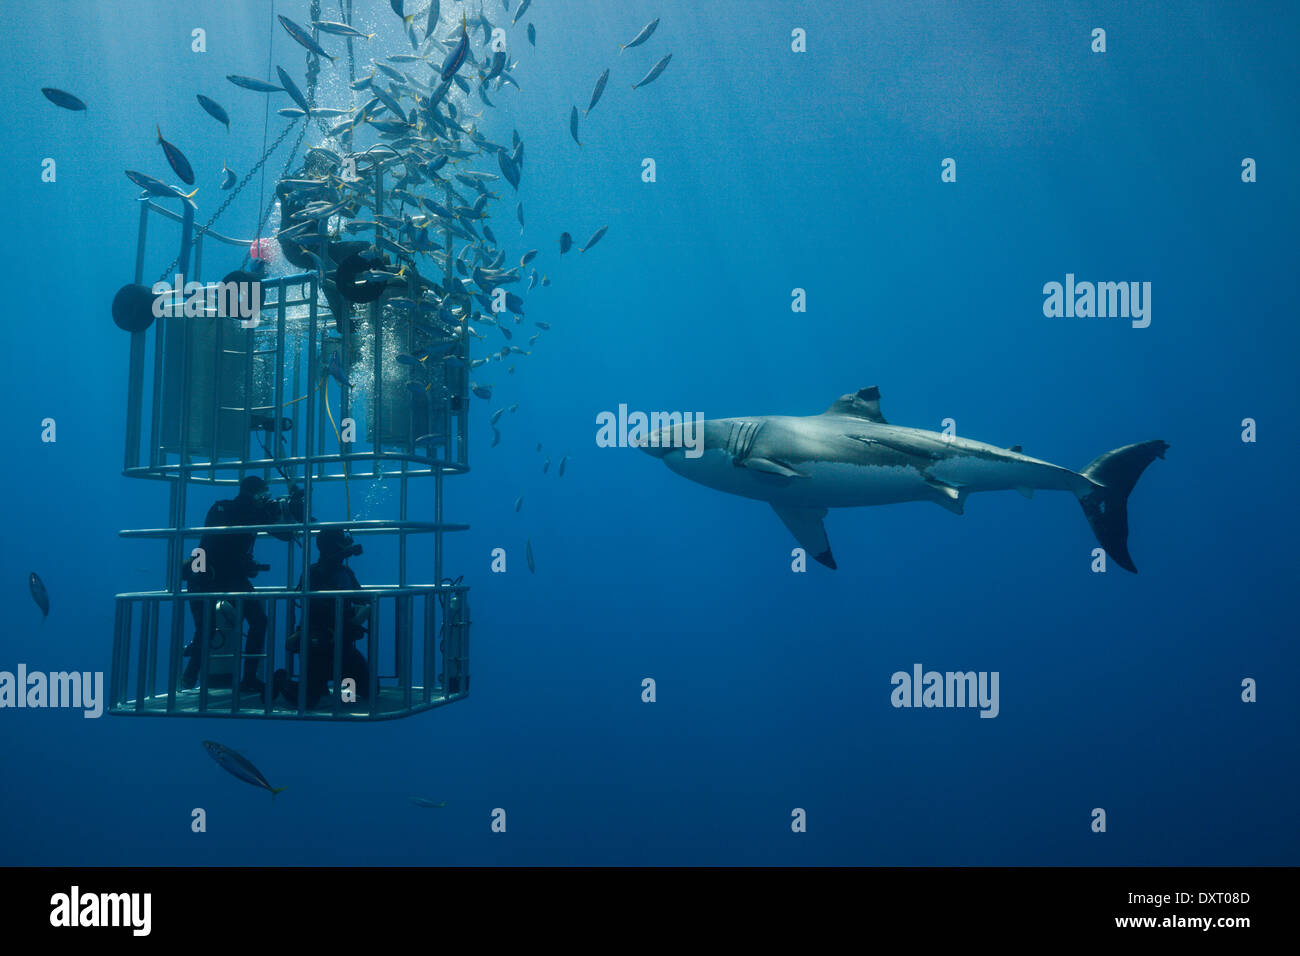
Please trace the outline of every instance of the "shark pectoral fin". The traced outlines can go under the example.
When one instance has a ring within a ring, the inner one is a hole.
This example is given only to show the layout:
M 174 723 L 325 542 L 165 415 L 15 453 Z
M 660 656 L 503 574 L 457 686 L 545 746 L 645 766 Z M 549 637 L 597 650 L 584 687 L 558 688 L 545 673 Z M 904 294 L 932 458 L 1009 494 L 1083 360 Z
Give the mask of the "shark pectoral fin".
M 805 478 L 809 476 L 795 470 L 789 466 L 770 459 L 758 457 L 744 458 L 740 463 L 744 467 L 759 472 L 786 478 Z
M 1016 490 L 1026 498 L 1031 500 L 1033 496 L 1033 488 L 1026 486 L 1017 486 Z
M 956 486 L 935 478 L 925 476 L 926 484 L 937 493 L 933 500 L 941 506 L 955 514 L 960 515 L 964 513 L 964 504 L 965 494 Z
M 826 508 L 803 508 L 772 504 L 773 510 L 794 536 L 800 545 L 820 563 L 832 569 L 837 567 L 832 555 L 828 539 L 824 528 L 823 519 L 827 513 Z

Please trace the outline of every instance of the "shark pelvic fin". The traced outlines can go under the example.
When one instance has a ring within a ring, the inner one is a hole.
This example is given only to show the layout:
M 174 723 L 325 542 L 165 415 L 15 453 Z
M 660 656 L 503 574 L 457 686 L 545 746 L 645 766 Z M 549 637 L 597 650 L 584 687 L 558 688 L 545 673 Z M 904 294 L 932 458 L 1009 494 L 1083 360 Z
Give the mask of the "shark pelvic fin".
M 772 504 L 773 509 L 801 546 L 820 563 L 835 570 L 837 566 L 832 554 L 824 526 L 823 519 L 827 513 L 826 508 L 802 508 Z
M 957 486 L 929 476 L 924 476 L 925 483 L 936 492 L 936 496 L 933 500 L 941 506 L 955 514 L 960 515 L 964 513 L 964 500 L 966 496 Z

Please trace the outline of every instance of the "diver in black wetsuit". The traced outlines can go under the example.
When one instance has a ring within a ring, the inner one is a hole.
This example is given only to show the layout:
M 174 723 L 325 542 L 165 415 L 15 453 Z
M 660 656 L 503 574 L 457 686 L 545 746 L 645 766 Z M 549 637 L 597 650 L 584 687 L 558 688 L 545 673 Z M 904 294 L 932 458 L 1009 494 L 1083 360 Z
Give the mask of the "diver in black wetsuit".
M 204 552 L 205 572 L 195 572 L 187 561 L 185 573 L 187 589 L 192 593 L 253 591 L 251 578 L 267 566 L 257 564 L 252 554 L 257 534 L 208 534 L 202 536 L 199 546 Z M 208 511 L 204 523 L 207 527 L 226 527 L 303 521 L 303 492 L 295 485 L 289 496 L 277 499 L 271 497 L 265 479 L 250 474 L 241 481 L 239 494 L 233 499 L 217 501 Z M 201 664 L 204 608 L 211 601 L 191 600 L 190 607 L 195 623 L 195 638 L 185 651 L 188 661 L 182 676 L 182 686 L 188 690 L 197 684 Z M 245 652 L 250 655 L 262 654 L 268 620 L 263 602 L 246 598 L 243 602 L 243 619 L 248 625 Z M 260 693 L 266 687 L 257 674 L 261 661 L 245 660 L 240 686 L 242 690 Z M 272 532 L 273 536 L 284 541 L 293 541 L 293 532 Z
M 315 708 L 326 694 L 333 673 L 334 651 L 333 634 L 336 622 L 336 598 L 312 597 L 309 610 L 309 638 L 307 654 L 306 708 Z M 345 530 L 333 528 L 320 532 L 317 537 L 319 560 L 311 566 L 310 581 L 313 592 L 336 590 L 359 590 L 361 586 L 354 572 L 345 563 L 348 558 L 362 553 L 362 549 Z M 369 671 L 367 659 L 355 648 L 355 642 L 366 636 L 365 624 L 371 615 L 369 598 L 342 597 L 343 644 L 341 677 L 355 680 L 357 699 L 367 701 L 369 694 Z M 287 670 L 281 669 L 274 672 L 275 695 L 283 695 L 294 707 L 298 706 L 301 682 L 290 680 Z M 304 653 L 298 631 L 286 643 L 287 653 Z

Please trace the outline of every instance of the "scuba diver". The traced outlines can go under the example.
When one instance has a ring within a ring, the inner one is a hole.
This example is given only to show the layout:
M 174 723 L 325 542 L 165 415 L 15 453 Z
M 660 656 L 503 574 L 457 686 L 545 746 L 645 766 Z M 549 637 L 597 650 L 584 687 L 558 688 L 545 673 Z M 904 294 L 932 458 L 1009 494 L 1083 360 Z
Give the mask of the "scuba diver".
M 370 615 L 371 599 L 352 597 L 341 598 L 312 597 L 309 608 L 309 637 L 306 661 L 306 707 L 314 709 L 326 694 L 333 673 L 336 608 L 338 601 L 342 602 L 343 639 L 341 678 L 355 681 L 357 699 L 366 701 L 369 696 L 369 669 L 367 659 L 355 648 L 355 642 L 367 635 L 365 625 Z M 362 554 L 362 547 L 343 529 L 331 528 L 320 532 L 317 537 L 319 560 L 310 567 L 311 591 L 359 590 L 361 586 L 355 574 L 346 564 L 347 558 Z M 273 685 L 276 696 L 283 695 L 294 707 L 298 707 L 301 682 L 291 680 L 286 669 L 278 669 L 273 676 Z M 301 628 L 286 639 L 286 654 L 302 653 Z
M 253 554 L 256 533 L 240 534 L 205 533 L 198 544 L 204 553 L 204 571 L 195 571 L 187 558 L 182 574 L 190 593 L 238 592 L 254 590 L 251 578 L 269 566 L 255 562 Z M 207 512 L 204 524 L 208 527 L 230 527 L 303 521 L 303 490 L 295 484 L 287 497 L 272 498 L 266 481 L 258 475 L 248 475 L 240 483 L 238 495 L 233 499 L 217 501 Z M 195 624 L 195 637 L 185 651 L 188 660 L 182 676 L 182 687 L 190 690 L 196 685 L 202 660 L 204 608 L 208 601 L 194 599 L 189 602 Z M 263 602 L 246 598 L 243 602 L 243 619 L 248 625 L 246 654 L 259 656 L 263 651 L 268 619 Z M 233 631 L 236 655 L 239 647 L 239 622 L 233 620 L 233 610 L 226 601 L 219 601 L 213 609 L 214 630 Z M 258 676 L 260 663 L 256 658 L 245 662 L 239 689 L 260 693 L 266 685 Z M 213 674 L 209 685 L 216 686 L 235 679 L 233 673 L 229 676 Z M 293 541 L 294 532 L 270 532 L 278 540 Z

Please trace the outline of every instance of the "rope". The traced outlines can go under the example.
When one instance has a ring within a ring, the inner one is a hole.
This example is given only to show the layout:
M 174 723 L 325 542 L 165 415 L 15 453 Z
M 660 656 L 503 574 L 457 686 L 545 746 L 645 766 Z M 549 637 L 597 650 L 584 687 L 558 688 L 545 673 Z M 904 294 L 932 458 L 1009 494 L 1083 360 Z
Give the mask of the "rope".
M 275 21 L 274 10 L 275 4 L 273 0 L 270 5 L 271 19 L 268 34 L 268 65 L 266 69 L 266 78 L 269 83 L 272 64 Z M 268 138 L 269 122 L 269 103 L 270 95 L 266 94 L 264 102 L 264 121 L 263 156 L 267 155 L 266 143 Z M 260 184 L 258 209 L 262 208 L 264 194 L 265 180 L 263 175 Z M 260 236 L 260 224 L 254 236 Z

